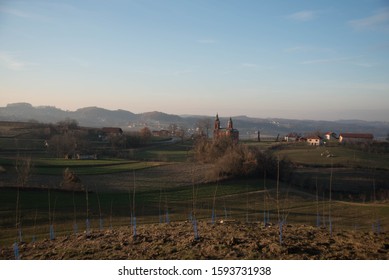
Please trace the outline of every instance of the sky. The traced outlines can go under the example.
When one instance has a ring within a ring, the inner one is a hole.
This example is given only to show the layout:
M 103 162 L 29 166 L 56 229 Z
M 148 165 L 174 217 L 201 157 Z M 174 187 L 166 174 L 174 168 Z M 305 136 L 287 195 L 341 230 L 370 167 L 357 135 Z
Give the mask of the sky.
M 174 114 L 216 115 L 227 117 L 241 115 L 264 118 L 283 118 L 325 120 L 353 119 L 389 121 L 389 0 L 268 1 L 230 0 L 41 0 L 0 0 L 0 108 L 15 102 L 28 102 L 34 106 L 47 105 L 69 110 L 92 106 L 114 110 L 121 109 L 136 113 L 159 111 Z

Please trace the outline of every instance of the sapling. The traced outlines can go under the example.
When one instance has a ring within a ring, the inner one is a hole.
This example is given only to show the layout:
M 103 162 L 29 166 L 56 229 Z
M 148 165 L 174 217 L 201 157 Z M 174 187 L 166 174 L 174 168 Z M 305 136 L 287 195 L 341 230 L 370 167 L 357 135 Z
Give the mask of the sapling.
M 133 192 L 131 196 L 131 189 L 128 190 L 129 197 L 130 213 L 130 225 L 133 230 L 133 235 L 135 238 L 136 234 L 136 227 L 135 208 L 135 175 L 133 172 Z
M 165 220 L 166 224 L 169 224 L 170 222 L 169 214 L 169 210 L 167 206 L 166 207 L 166 211 Z
M 135 209 L 136 211 L 135 204 L 135 194 L 136 190 L 135 179 L 135 171 L 133 171 L 133 211 L 132 209 L 133 213 L 133 236 L 135 237 L 137 236 L 136 229 L 136 216 Z
M 86 196 L 86 234 L 89 234 L 90 233 L 90 229 L 89 212 L 89 198 L 87 186 L 85 190 Z
M 216 185 L 213 197 L 212 215 L 212 224 L 214 224 L 216 219 L 215 204 L 216 206 L 216 196 L 218 188 L 218 183 L 217 181 L 217 185 Z
M 266 170 L 264 170 L 264 183 L 263 200 L 264 198 L 263 205 L 263 212 L 264 222 L 264 226 L 266 226 L 266 225 L 269 221 L 268 215 L 269 215 L 267 207 L 267 200 L 268 192 L 266 186 Z
M 33 233 L 32 242 L 34 243 L 36 239 L 36 227 L 37 215 L 38 213 L 36 208 L 34 219 Z
M 55 239 L 54 228 L 54 224 L 55 206 L 56 202 L 57 198 L 56 197 L 54 207 L 52 212 L 51 209 L 51 201 L 50 188 L 48 188 L 48 209 L 49 229 L 49 234 L 50 240 L 54 240 Z
M 72 198 L 73 200 L 73 213 L 74 211 L 73 216 L 73 231 L 76 236 L 78 232 L 77 217 L 76 207 L 74 191 L 73 192 Z
M 375 233 L 380 234 L 381 232 L 381 226 L 380 219 L 377 220 L 377 221 L 372 224 L 372 229 L 373 233 Z
M 329 221 L 330 235 L 332 238 L 332 219 L 331 215 L 332 197 L 332 188 L 333 170 L 333 162 L 331 159 L 331 167 L 330 176 L 329 193 Z
M 281 221 L 279 223 L 279 242 L 281 246 L 283 242 L 283 223 L 285 222 Z
M 225 220 L 227 220 L 228 216 L 226 205 L 225 198 L 224 201 L 224 212 Z
M 280 214 L 279 197 L 279 184 L 280 174 L 279 157 L 277 157 L 277 173 L 276 190 L 276 201 L 277 215 L 278 221 L 280 224 Z
M 198 240 L 199 238 L 197 225 L 197 221 L 195 217 L 193 220 L 194 237 L 195 240 Z
M 50 192 L 50 188 L 48 188 L 48 218 L 50 229 L 50 240 L 51 238 L 51 203 Z
M 111 199 L 110 215 L 110 228 L 112 231 L 113 226 L 112 228 L 112 222 L 113 208 L 113 199 Z
M 162 189 L 160 188 L 159 204 L 158 206 L 159 220 L 160 225 L 163 221 L 163 217 L 161 209 L 162 199 Z
M 374 213 L 373 217 L 374 221 L 372 226 L 373 228 L 373 232 L 378 233 L 380 233 L 381 229 L 380 220 L 378 217 L 376 205 L 376 190 L 375 177 L 375 173 L 373 168 L 373 195 Z
M 319 203 L 318 188 L 318 184 L 317 175 L 316 177 L 316 204 L 317 208 L 316 215 L 316 227 L 320 227 L 320 220 L 319 207 Z
M 129 188 L 128 193 L 129 204 L 130 216 L 130 225 L 132 228 L 133 221 L 133 217 L 132 204 L 132 200 L 131 191 Z
M 246 223 L 250 222 L 249 221 L 249 199 L 248 186 L 246 186 Z
M 20 194 L 19 185 L 17 188 L 16 209 L 16 220 L 15 224 L 17 240 L 18 238 L 20 243 L 21 241 L 22 243 L 22 233 L 21 218 L 20 201 Z
M 326 226 L 326 222 L 325 217 L 326 219 L 325 210 L 325 204 L 326 206 L 325 197 L 325 192 L 323 189 L 322 198 L 322 223 L 325 228 Z
M 57 201 L 58 197 L 56 195 L 54 203 L 52 218 L 51 227 L 51 233 L 52 239 L 55 239 L 54 228 L 54 224 L 55 214 Z
M 165 207 L 166 211 L 165 215 L 166 213 L 165 217 L 165 221 L 168 225 L 170 222 L 169 214 L 169 210 L 168 203 L 167 194 L 165 192 Z
M 16 241 L 13 245 L 13 248 L 15 260 L 20 260 L 19 249 L 18 244 Z
M 264 188 L 263 197 L 263 221 L 265 227 L 266 224 L 266 195 L 265 190 Z M 263 186 L 266 187 L 266 186 L 267 185 Z
M 99 229 L 102 230 L 103 230 L 103 221 L 102 217 L 101 206 L 99 196 L 97 192 L 96 191 L 96 195 L 99 209 Z
M 196 213 L 196 209 L 197 191 L 195 190 L 194 177 L 194 172 L 192 168 L 192 210 L 191 214 L 193 227 L 194 235 L 194 239 L 197 240 L 198 240 L 199 237 L 197 224 Z M 215 193 L 216 195 L 216 191 L 215 189 Z
M 15 225 L 16 229 L 16 236 L 17 236 L 16 240 L 13 245 L 14 255 L 15 259 L 18 260 L 20 259 L 19 253 L 19 249 L 17 240 L 19 237 L 20 243 L 21 241 L 21 234 L 20 225 L 19 206 L 20 195 L 19 190 L 19 185 L 17 189 L 16 209 L 16 221 Z

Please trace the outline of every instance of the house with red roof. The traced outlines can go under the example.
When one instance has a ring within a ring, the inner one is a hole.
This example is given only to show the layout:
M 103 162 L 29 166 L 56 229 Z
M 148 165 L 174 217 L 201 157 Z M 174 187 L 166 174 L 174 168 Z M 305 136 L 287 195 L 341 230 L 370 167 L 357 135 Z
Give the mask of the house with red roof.
M 308 145 L 315 146 L 319 146 L 323 144 L 323 140 L 322 137 L 321 137 L 317 135 L 313 135 L 315 136 L 311 136 L 307 137 L 307 141 Z
M 374 138 L 373 134 L 367 133 L 341 133 L 339 136 L 339 142 L 342 143 L 359 143 L 363 142 L 366 143 L 372 142 Z

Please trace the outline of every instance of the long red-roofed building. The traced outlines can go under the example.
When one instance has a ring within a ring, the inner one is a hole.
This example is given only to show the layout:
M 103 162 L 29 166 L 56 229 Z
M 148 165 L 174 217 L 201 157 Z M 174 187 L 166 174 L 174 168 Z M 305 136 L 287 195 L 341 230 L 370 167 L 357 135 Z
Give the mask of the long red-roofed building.
M 340 143 L 359 142 L 372 142 L 374 138 L 373 134 L 367 133 L 341 133 L 339 136 L 339 141 Z

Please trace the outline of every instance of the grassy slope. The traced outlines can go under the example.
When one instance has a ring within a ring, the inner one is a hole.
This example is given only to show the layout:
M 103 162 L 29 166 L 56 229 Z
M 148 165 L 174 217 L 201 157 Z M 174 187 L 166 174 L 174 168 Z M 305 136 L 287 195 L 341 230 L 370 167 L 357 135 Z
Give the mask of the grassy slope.
M 270 192 L 265 193 L 262 180 L 236 180 L 217 185 L 213 184 L 195 186 L 196 207 L 199 218 L 210 219 L 213 205 L 213 196 L 217 186 L 216 211 L 217 217 L 257 220 L 262 221 L 264 212 L 268 212 L 272 222 L 278 221 L 274 188 L 276 182 L 267 182 L 266 187 Z M 158 222 L 161 214 L 166 215 L 167 208 L 171 219 L 182 220 L 187 218 L 191 209 L 193 200 L 193 187 L 160 187 L 157 183 L 156 185 L 146 189 L 137 189 L 136 198 L 138 221 L 142 223 Z M 388 168 L 388 155 L 382 156 L 353 150 L 342 147 L 325 147 L 290 146 L 276 152 L 281 155 L 285 155 L 295 162 L 307 165 L 329 166 L 331 161 L 335 164 L 366 167 L 377 166 Z M 43 174 L 62 174 L 64 167 L 74 168 L 78 174 L 111 174 L 154 166 L 154 163 L 148 162 L 111 160 L 82 161 L 55 159 L 36 159 L 33 171 Z M 362 204 L 354 203 L 346 204 L 340 201 L 334 201 L 332 207 L 334 224 L 339 227 L 371 229 L 373 224 L 379 222 L 384 226 L 389 225 L 389 208 L 387 204 Z M 48 236 L 48 190 L 22 190 L 21 195 L 22 221 L 27 240 L 33 235 L 36 210 L 38 213 L 35 231 L 42 236 Z M 298 191 L 285 184 L 280 199 L 281 214 L 287 215 L 290 222 L 316 224 L 316 207 L 315 198 L 312 194 Z M 99 194 L 102 212 L 106 225 L 111 216 L 111 203 L 112 207 L 113 224 L 118 225 L 129 224 L 131 197 L 129 193 L 106 193 Z M 51 195 L 53 208 L 55 204 L 55 218 L 56 230 L 63 233 L 71 232 L 74 221 L 73 204 L 73 194 L 68 192 L 53 191 Z M 15 237 L 14 223 L 15 219 L 16 189 L 2 189 L 0 197 L 1 233 L 0 239 L 8 243 Z M 134 157 L 138 159 L 173 161 L 184 162 L 188 156 L 188 146 L 179 144 L 156 147 L 134 151 Z M 76 214 L 80 230 L 84 230 L 86 206 L 85 193 L 75 193 Z M 96 193 L 92 193 L 89 199 L 90 217 L 94 228 L 98 227 L 99 212 Z M 318 205 L 322 223 L 328 223 L 328 198 L 321 198 Z M 330 158 L 321 155 L 327 151 L 335 156 Z M 270 147 L 261 143 L 264 149 Z M 0 164 L 7 163 L 4 158 Z M 8 159 L 8 165 L 13 161 Z M 143 180 L 137 176 L 136 180 Z
M 312 147 L 304 145 L 285 145 L 283 149 L 276 151 L 278 155 L 287 157 L 292 161 L 299 164 L 318 166 L 331 166 L 331 165 L 348 167 L 369 168 L 377 168 L 389 170 L 389 154 L 381 154 L 373 153 L 352 149 L 345 146 L 337 146 L 327 147 L 323 146 L 317 147 Z M 327 157 L 327 155 L 332 155 L 331 157 Z

